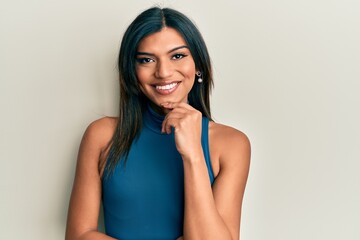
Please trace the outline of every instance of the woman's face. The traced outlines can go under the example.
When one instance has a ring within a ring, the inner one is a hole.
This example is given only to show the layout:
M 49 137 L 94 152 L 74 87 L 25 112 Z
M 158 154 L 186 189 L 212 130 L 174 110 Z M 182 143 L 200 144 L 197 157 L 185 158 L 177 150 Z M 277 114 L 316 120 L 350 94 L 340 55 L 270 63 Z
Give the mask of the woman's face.
M 182 37 L 175 29 L 166 27 L 159 32 L 154 33 L 142 39 L 138 46 L 136 58 L 136 72 L 140 87 L 142 91 L 154 104 L 158 106 L 162 103 L 169 102 L 187 102 L 188 93 L 189 93 L 194 83 L 196 70 L 194 61 L 189 49 L 185 41 Z

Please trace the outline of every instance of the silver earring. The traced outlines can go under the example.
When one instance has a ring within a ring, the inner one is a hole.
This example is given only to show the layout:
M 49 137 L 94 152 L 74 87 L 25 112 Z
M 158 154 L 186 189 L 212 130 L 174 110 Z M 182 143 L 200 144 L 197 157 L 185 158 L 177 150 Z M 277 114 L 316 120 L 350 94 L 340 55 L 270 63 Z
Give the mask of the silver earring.
M 198 77 L 197 81 L 199 82 L 197 83 L 202 83 L 203 81 L 204 80 L 200 77 L 202 77 L 202 73 L 199 71 L 197 71 L 196 74 L 197 78 Z

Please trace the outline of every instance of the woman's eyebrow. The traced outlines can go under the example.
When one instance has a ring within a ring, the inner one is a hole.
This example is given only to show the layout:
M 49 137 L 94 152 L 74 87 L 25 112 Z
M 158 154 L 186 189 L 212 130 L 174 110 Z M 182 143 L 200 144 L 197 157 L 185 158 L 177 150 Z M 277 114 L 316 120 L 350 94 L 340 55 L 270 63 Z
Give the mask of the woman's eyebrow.
M 169 51 L 167 52 L 170 53 L 180 49 L 185 48 L 189 49 L 189 47 L 185 45 L 177 47 L 176 47 L 172 49 Z
M 177 47 L 176 47 L 168 51 L 167 53 L 170 53 L 176 51 L 180 49 L 185 48 L 189 49 L 189 47 L 185 45 Z M 155 56 L 155 54 L 146 52 L 136 52 L 136 55 L 142 55 Z
M 144 55 L 155 56 L 155 54 L 144 52 L 136 52 L 136 55 Z

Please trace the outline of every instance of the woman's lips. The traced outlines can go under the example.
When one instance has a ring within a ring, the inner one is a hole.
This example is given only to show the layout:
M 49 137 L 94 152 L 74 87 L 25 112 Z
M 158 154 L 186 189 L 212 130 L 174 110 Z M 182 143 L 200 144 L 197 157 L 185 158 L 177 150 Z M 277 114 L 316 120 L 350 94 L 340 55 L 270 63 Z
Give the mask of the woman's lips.
M 154 85 L 156 92 L 163 95 L 167 95 L 170 94 L 176 90 L 180 83 L 181 82 L 173 82 L 165 84 Z

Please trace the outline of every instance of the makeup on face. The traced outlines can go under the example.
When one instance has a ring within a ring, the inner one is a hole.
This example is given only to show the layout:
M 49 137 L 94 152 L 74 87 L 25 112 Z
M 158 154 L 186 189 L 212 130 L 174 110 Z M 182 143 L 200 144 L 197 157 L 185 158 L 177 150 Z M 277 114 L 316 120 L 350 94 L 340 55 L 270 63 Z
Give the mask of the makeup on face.
M 136 72 L 139 84 L 142 91 L 148 98 L 151 101 L 159 107 L 161 103 L 168 102 L 186 102 L 188 94 L 193 86 L 195 77 L 195 64 L 188 46 L 183 38 L 175 29 L 169 28 L 165 28 L 161 31 L 150 35 L 144 38 L 140 43 L 135 57 L 136 63 Z

